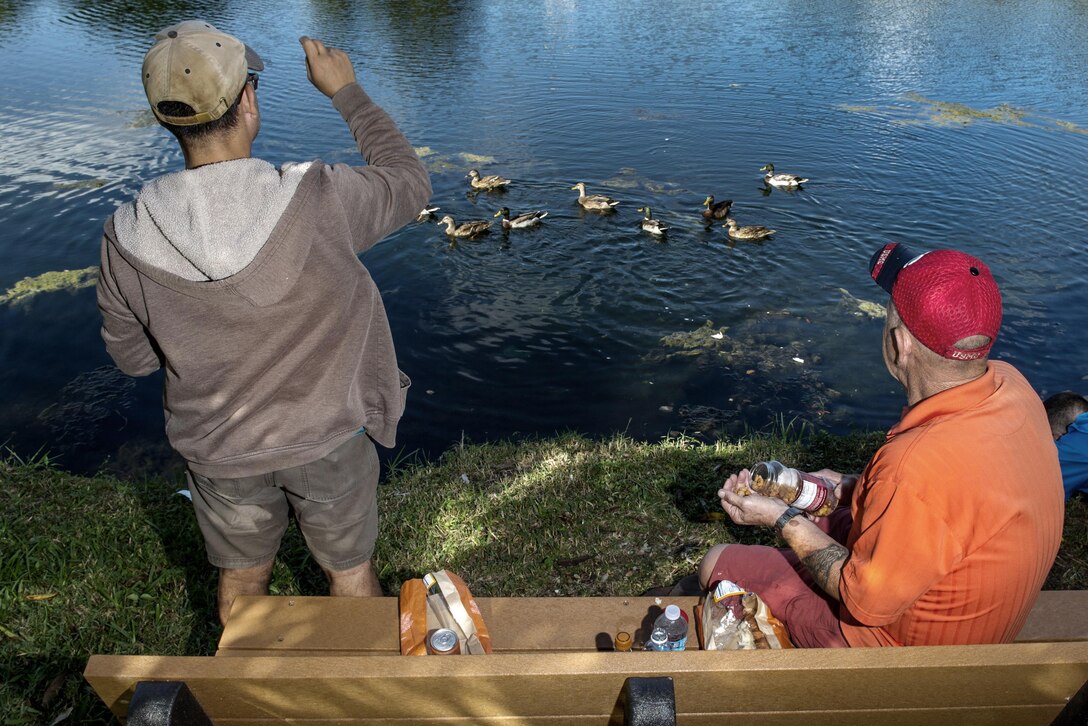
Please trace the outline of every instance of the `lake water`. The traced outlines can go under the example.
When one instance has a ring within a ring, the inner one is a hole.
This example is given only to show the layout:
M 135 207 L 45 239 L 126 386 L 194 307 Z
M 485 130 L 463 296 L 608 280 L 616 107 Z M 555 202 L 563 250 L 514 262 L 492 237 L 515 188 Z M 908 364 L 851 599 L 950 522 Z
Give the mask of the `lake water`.
M 413 223 L 362 257 L 383 291 L 402 365 L 414 382 L 400 433 L 401 447 L 435 455 L 464 437 L 474 441 L 574 430 L 654 439 L 671 431 L 740 433 L 796 418 L 836 431 L 892 425 L 904 398 L 879 358 L 880 320 L 867 316 L 858 301 L 885 302 L 865 270 L 871 251 L 889 241 L 907 241 L 922 249 L 954 246 L 976 254 L 990 264 L 1005 294 L 1005 323 L 994 354 L 1019 366 L 1042 395 L 1085 384 L 1085 163 L 1088 158 L 1088 4 L 1078 0 L 888 0 L 738 0 L 731 2 L 608 0 L 350 2 L 346 0 L 239 2 L 104 0 L 0 1 L 0 64 L 5 70 L 0 116 L 0 292 L 27 277 L 97 266 L 102 220 L 152 177 L 183 166 L 174 139 L 150 122 L 138 76 L 141 58 L 156 30 L 186 17 L 201 17 L 245 39 L 267 60 L 259 91 L 264 121 L 254 153 L 275 163 L 312 159 L 346 163 L 356 158 L 350 134 L 328 101 L 307 83 L 297 35 L 308 34 L 348 50 L 366 90 L 394 116 L 432 171 L 434 203 L 460 220 L 489 218 L 501 207 L 550 212 L 540 229 L 491 234 L 451 249 L 439 226 Z M 100 339 L 93 287 L 67 287 L 0 304 L 0 441 L 26 457 L 44 446 L 70 468 L 89 471 L 104 463 L 128 473 L 165 470 L 170 460 L 162 431 L 161 376 L 133 381 L 113 371 Z M 721 227 L 704 228 L 699 206 L 707 195 L 733 199 L 737 221 L 777 229 L 769 242 L 729 244 Z M 580 212 L 570 187 L 579 181 L 622 202 L 609 218 Z M 516 180 L 505 194 L 468 195 L 465 174 L 472 167 Z M 767 191 L 758 169 L 766 163 L 812 179 L 800 192 Z M 661 244 L 639 230 L 637 208 L 646 204 L 673 229 Z

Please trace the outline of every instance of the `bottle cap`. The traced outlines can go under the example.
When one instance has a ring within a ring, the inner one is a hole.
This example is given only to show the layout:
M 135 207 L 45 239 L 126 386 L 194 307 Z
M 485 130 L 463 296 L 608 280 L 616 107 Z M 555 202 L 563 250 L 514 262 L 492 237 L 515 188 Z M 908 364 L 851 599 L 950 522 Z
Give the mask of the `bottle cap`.
M 665 616 L 670 620 L 677 620 L 681 618 L 680 607 L 674 604 L 671 604 L 666 607 L 665 612 Z
M 621 631 L 616 634 L 614 641 L 614 646 L 617 651 L 627 651 L 631 649 L 632 645 L 632 638 L 629 632 Z

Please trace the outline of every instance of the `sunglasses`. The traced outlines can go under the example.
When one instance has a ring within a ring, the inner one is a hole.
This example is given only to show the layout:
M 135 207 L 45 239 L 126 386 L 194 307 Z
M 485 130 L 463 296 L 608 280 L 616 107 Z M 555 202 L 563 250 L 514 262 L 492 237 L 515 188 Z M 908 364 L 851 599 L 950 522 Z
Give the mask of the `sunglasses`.
M 259 78 L 258 74 L 250 72 L 251 73 L 247 73 L 247 83 L 251 83 L 255 92 L 258 89 L 259 83 Z

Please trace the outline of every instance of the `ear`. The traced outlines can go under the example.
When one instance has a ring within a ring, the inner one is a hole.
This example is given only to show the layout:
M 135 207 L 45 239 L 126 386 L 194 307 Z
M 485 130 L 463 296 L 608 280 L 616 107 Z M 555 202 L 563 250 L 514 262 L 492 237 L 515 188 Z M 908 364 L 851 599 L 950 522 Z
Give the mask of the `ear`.
M 249 114 L 251 115 L 259 113 L 257 101 L 255 92 L 251 84 L 246 83 L 243 89 L 241 98 L 239 102 L 239 112 L 243 114 Z
M 896 366 L 902 368 L 910 359 L 913 353 L 913 348 L 914 340 L 904 325 L 901 324 L 894 327 L 891 332 L 894 361 Z

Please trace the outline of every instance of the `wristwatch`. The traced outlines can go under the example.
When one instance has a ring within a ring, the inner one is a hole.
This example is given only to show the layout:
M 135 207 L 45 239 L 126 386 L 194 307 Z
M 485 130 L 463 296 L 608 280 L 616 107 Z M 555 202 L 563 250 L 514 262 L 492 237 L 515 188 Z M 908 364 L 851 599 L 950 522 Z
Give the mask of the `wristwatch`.
M 803 510 L 793 506 L 789 506 L 773 525 L 775 530 L 782 533 L 784 527 L 795 517 L 804 513 Z

